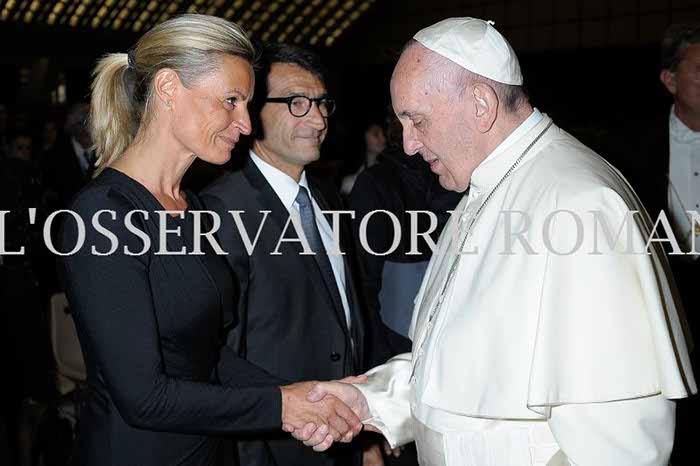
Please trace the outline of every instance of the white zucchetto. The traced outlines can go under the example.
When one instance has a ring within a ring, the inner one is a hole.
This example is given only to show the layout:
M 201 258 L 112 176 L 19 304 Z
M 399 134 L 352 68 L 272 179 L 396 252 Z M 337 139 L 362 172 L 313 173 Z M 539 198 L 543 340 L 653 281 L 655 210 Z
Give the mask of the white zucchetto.
M 446 19 L 419 31 L 413 38 L 427 48 L 445 57 L 471 72 L 504 84 L 515 85 L 523 85 L 523 80 L 519 64 L 516 54 L 508 42 L 493 26 L 494 22 L 468 17 Z

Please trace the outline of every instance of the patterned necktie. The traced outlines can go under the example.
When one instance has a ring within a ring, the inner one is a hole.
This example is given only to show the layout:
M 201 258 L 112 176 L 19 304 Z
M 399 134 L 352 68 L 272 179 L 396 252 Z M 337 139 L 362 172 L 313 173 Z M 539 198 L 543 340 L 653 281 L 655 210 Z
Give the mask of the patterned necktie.
M 304 234 L 311 249 L 315 254 L 315 258 L 322 273 L 334 301 L 340 310 L 344 309 L 335 277 L 331 264 L 329 260 L 319 231 L 316 222 L 314 210 L 308 191 L 305 187 L 300 185 L 296 200 L 299 206 L 299 211 Z
M 312 251 L 318 255 L 327 255 L 316 223 L 314 209 L 307 189 L 303 186 L 299 186 L 299 191 L 295 200 L 298 204 L 303 230 L 310 247 Z

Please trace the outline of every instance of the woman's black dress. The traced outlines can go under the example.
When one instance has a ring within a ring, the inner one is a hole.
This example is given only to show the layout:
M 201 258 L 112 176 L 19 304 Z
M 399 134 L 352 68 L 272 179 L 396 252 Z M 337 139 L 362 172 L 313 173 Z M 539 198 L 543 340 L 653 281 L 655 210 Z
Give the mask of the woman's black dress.
M 77 253 L 62 257 L 68 299 L 76 324 L 87 367 L 87 393 L 82 403 L 77 452 L 80 464 L 107 466 L 215 465 L 220 463 L 221 441 L 216 434 L 251 432 L 279 429 L 281 422 L 281 396 L 278 386 L 281 381 L 241 359 L 226 344 L 225 330 L 234 325 L 234 281 L 225 259 L 214 254 L 207 238 L 201 238 L 202 255 L 193 255 L 194 210 L 204 210 L 201 203 L 192 193 L 187 193 L 189 206 L 183 220 L 166 214 L 162 219 L 154 212 L 165 209 L 145 187 L 121 172 L 108 168 L 77 196 L 70 208 L 83 219 L 85 242 Z M 71 252 L 82 234 L 75 219 L 66 216 L 61 239 L 62 252 Z M 209 231 L 207 214 L 202 214 L 202 232 Z M 98 222 L 93 222 L 93 215 L 100 211 Z M 188 254 L 175 255 L 184 248 Z

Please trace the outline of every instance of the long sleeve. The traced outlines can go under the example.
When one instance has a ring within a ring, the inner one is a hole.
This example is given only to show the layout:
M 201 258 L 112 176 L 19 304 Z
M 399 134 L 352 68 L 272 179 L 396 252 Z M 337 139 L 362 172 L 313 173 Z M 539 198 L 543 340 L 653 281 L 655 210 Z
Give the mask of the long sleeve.
M 364 423 L 375 426 L 380 430 L 392 447 L 394 447 L 414 441 L 411 417 L 410 401 L 412 396 L 409 381 L 411 370 L 411 353 L 405 353 L 396 356 L 386 363 L 367 372 L 369 379 L 368 383 L 355 385 L 365 397 L 368 403 L 372 418 Z
M 176 378 L 166 373 L 162 356 L 162 346 L 149 276 L 149 254 L 134 256 L 124 254 L 125 245 L 133 252 L 143 249 L 142 241 L 123 227 L 124 215 L 135 207 L 120 194 L 109 190 L 104 194 L 99 192 L 94 196 L 83 195 L 73 208 L 84 220 L 86 226 L 84 246 L 75 254 L 62 258 L 66 274 L 66 290 L 84 351 L 96 374 L 92 374 L 93 379 L 101 378 L 120 415 L 131 426 L 146 429 L 188 433 L 252 432 L 279 428 L 281 412 L 281 394 L 277 386 L 234 388 Z M 117 212 L 117 221 L 106 225 L 120 243 L 114 254 L 97 257 L 90 252 L 91 245 L 103 252 L 110 249 L 108 238 L 90 226 L 91 213 L 99 209 L 111 209 Z M 73 221 L 66 221 L 62 237 L 62 244 L 66 250 L 72 249 L 78 234 Z M 244 368 L 239 363 L 240 377 L 245 378 Z M 137 228 L 148 231 L 143 224 Z
M 292 381 L 282 379 L 273 375 L 261 368 L 252 364 L 246 360 L 240 357 L 236 349 L 237 344 L 235 339 L 232 335 L 233 332 L 229 332 L 226 345 L 222 346 L 220 360 L 217 369 L 219 380 L 223 386 L 240 388 L 251 387 L 276 387 L 293 383 Z
M 667 466 L 673 446 L 675 421 L 675 403 L 660 395 L 637 399 L 600 403 L 563 405 L 552 408 L 549 426 L 558 444 L 572 466 Z

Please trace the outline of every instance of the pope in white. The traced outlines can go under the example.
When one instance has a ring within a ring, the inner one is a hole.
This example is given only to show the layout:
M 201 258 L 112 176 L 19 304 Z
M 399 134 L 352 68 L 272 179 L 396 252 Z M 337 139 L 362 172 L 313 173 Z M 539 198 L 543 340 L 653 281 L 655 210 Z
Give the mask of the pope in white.
M 364 384 L 319 383 L 308 396 L 312 402 L 332 393 L 354 409 L 367 428 L 381 431 L 393 447 L 415 440 L 421 465 L 476 466 L 604 465 L 625 466 L 667 465 L 674 442 L 675 400 L 697 392 L 690 365 L 681 311 L 674 302 L 675 287 L 658 241 L 650 240 L 652 224 L 636 196 L 619 172 L 529 104 L 516 54 L 490 22 L 469 18 L 450 18 L 418 32 L 404 50 L 391 79 L 392 103 L 402 125 L 405 153 L 422 155 L 447 189 L 466 193 L 443 233 L 415 301 L 411 335 L 414 350 L 370 371 Z M 333 440 L 313 425 L 292 434 L 319 451 L 328 448 Z

